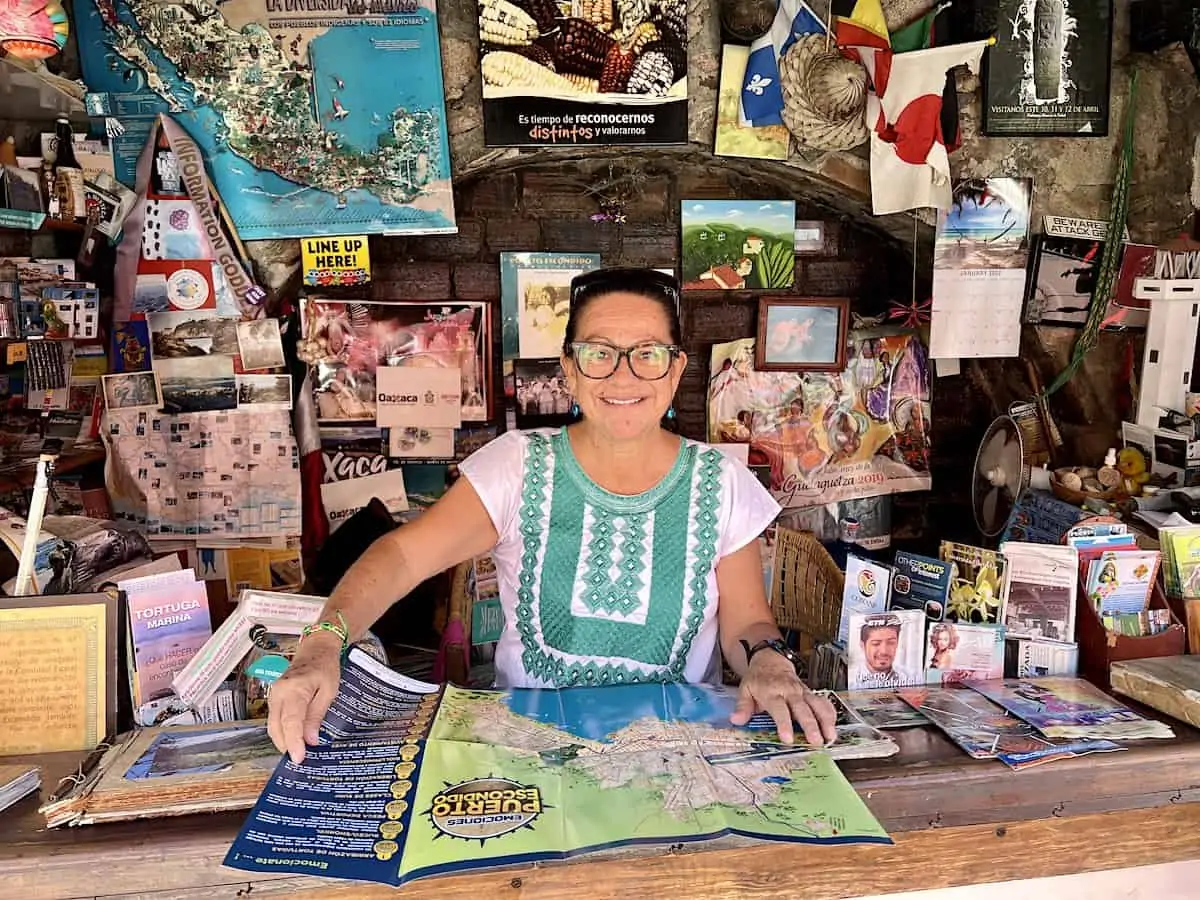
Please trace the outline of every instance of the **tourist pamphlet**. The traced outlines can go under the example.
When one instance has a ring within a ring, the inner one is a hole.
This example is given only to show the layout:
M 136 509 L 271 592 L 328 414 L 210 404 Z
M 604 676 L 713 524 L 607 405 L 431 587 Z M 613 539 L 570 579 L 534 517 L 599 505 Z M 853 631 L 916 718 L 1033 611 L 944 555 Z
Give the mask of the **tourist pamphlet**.
M 895 690 L 884 689 L 845 692 L 838 694 L 840 700 L 868 724 L 877 729 L 894 729 L 930 725 L 930 721 L 917 710 L 908 705 Z
M 250 871 L 320 875 L 398 885 L 425 876 L 549 860 L 636 843 L 675 843 L 730 835 L 811 843 L 890 843 L 890 839 L 826 752 L 781 744 L 773 728 L 729 725 L 737 694 L 708 686 L 647 684 L 556 690 L 478 691 L 424 684 L 393 672 L 358 650 L 350 651 L 340 692 L 323 723 L 320 741 L 299 764 L 282 760 L 225 859 L 225 865 Z
M 1071 742 L 1056 742 L 1039 735 L 1035 728 L 964 684 L 951 684 L 939 687 L 901 689 L 900 696 L 915 709 L 920 711 L 971 757 L 977 759 L 999 759 L 1015 771 L 1055 760 L 1069 758 L 1095 752 L 1119 751 L 1125 748 L 1110 741 L 1082 740 Z
M 1171 727 L 1161 722 L 1145 718 L 1082 679 L 1066 677 L 1046 677 L 1019 680 L 1011 679 L 982 682 L 971 685 L 974 689 L 1032 725 L 1045 736 L 1052 739 L 1101 739 L 1132 740 L 1158 738 L 1171 740 L 1175 736 Z

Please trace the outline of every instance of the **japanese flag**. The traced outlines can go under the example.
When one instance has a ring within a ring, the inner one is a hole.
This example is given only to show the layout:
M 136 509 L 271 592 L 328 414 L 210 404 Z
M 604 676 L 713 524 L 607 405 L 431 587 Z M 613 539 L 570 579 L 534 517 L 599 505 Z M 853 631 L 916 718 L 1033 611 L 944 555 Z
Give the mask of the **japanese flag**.
M 888 73 L 873 72 L 877 93 L 868 94 L 867 119 L 870 135 L 873 212 L 880 215 L 924 207 L 948 209 L 952 202 L 949 158 L 942 126 L 942 99 L 948 71 L 964 64 L 973 72 L 978 72 L 983 52 L 989 44 L 987 40 L 888 55 Z M 880 83 L 886 86 L 879 92 Z

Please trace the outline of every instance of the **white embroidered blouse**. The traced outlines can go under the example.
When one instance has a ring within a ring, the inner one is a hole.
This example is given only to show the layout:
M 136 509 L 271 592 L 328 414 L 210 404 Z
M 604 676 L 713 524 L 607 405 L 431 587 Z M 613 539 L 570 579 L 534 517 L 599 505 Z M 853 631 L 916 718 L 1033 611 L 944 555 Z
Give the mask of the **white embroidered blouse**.
M 598 486 L 584 473 L 572 451 L 565 429 L 508 432 L 462 461 L 460 468 L 480 497 L 499 535 L 494 554 L 505 625 L 494 656 L 498 687 L 558 687 L 656 681 L 719 682 L 720 672 L 717 627 L 716 562 L 756 539 L 779 513 L 779 506 L 744 464 L 705 444 L 684 439 L 674 466 L 658 485 L 639 495 L 617 495 Z

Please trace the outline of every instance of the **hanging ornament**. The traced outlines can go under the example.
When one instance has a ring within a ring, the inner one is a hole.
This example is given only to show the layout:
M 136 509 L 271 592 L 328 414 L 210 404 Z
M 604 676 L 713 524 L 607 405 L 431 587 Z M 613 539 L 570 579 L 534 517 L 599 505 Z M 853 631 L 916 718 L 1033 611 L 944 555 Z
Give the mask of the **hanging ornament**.
M 17 59 L 30 60 L 42 60 L 56 55 L 65 46 L 69 32 L 68 19 L 59 0 L 0 0 L 0 50 Z
M 900 325 L 906 328 L 917 329 L 923 324 L 930 322 L 931 316 L 931 299 L 918 302 L 914 297 L 910 302 L 904 303 L 897 301 L 891 301 L 887 318 L 893 321 L 900 320 Z

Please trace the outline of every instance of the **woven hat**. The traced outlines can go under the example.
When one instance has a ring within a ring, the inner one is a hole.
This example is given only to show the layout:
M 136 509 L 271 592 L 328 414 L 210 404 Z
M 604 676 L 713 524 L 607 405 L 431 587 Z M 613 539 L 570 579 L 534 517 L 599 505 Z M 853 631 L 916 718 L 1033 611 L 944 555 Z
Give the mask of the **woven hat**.
M 831 44 L 827 50 L 825 35 L 813 34 L 798 38 L 780 59 L 780 85 L 784 98 L 783 121 L 799 145 L 820 150 L 849 150 L 866 143 L 868 135 L 865 119 L 867 88 L 867 72 L 861 64 L 845 57 Z

